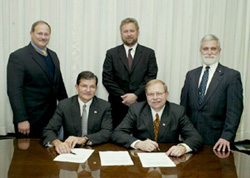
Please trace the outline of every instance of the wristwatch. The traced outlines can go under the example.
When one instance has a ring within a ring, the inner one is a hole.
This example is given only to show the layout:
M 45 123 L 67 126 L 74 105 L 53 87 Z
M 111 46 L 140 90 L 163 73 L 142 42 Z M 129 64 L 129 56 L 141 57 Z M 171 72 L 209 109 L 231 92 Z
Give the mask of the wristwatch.
M 87 143 L 89 140 L 89 139 L 85 134 L 84 137 L 86 140 L 85 145 L 87 145 Z

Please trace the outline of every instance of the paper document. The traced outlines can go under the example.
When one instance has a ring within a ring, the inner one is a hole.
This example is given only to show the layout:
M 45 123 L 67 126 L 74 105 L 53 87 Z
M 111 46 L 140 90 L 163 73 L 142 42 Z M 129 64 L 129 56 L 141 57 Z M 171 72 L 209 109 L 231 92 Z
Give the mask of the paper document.
M 128 152 L 129 151 L 99 151 L 100 158 L 101 162 L 101 166 L 112 166 L 129 165 L 134 165 L 132 160 Z
M 94 151 L 95 150 L 80 148 L 74 148 L 73 150 L 72 148 L 72 153 L 64 153 L 57 156 L 54 160 L 54 161 L 69 162 L 78 163 L 82 163 L 86 162 L 86 161 L 91 155 Z
M 158 153 L 138 153 L 138 155 L 142 164 L 143 167 L 176 167 L 175 163 L 164 153 L 156 152 Z

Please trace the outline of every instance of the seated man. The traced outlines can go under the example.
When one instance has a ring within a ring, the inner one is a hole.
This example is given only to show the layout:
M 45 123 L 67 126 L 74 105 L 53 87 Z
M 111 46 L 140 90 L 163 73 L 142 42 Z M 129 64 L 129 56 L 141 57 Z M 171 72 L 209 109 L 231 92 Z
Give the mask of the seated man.
M 97 88 L 98 79 L 93 73 L 88 71 L 84 71 L 78 75 L 75 87 L 79 94 L 70 98 L 62 100 L 59 104 L 53 116 L 48 124 L 44 129 L 43 134 L 44 140 L 43 144 L 45 145 L 49 143 L 55 146 L 56 151 L 60 154 L 63 153 L 69 153 L 73 147 L 74 148 L 76 144 L 80 145 L 84 144 L 89 145 L 94 145 L 103 143 L 108 141 L 112 133 L 112 128 L 111 105 L 107 102 L 95 96 Z M 64 129 L 64 137 L 65 141 L 63 142 L 58 139 L 58 133 L 61 127 L 62 125 Z
M 172 147 L 165 153 L 169 156 L 174 156 L 178 157 L 188 152 L 192 151 L 196 152 L 202 145 L 202 139 L 201 137 L 185 114 L 184 107 L 168 102 L 167 99 L 169 94 L 167 90 L 167 87 L 163 81 L 154 79 L 150 81 L 146 84 L 145 89 L 147 101 L 134 104 L 130 106 L 128 113 L 121 123 L 115 130 L 112 136 L 112 140 L 116 143 L 123 146 L 128 148 L 130 147 L 144 151 L 150 152 L 158 149 L 158 143 L 179 143 L 179 134 L 184 140 L 184 142 Z

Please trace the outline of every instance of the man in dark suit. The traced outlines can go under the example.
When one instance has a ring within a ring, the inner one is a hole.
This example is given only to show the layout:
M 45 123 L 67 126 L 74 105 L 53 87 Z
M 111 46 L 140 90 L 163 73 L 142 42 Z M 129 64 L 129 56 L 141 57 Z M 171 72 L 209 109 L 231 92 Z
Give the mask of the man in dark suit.
M 78 75 L 75 87 L 79 94 L 72 97 L 59 102 L 57 109 L 43 133 L 44 139 L 43 145 L 45 145 L 49 143 L 55 146 L 56 151 L 60 154 L 70 152 L 71 148 L 74 148 L 76 144 L 81 145 L 83 144 L 88 145 L 94 145 L 103 143 L 108 141 L 111 135 L 112 131 L 112 124 L 111 107 L 110 103 L 99 98 L 95 96 L 97 88 L 98 79 L 93 73 L 88 71 L 84 71 Z M 58 139 L 58 133 L 61 127 L 62 125 L 64 129 L 64 137 L 65 141 L 63 142 Z
M 115 128 L 122 120 L 128 112 L 128 107 L 132 104 L 137 101 L 143 101 L 146 99 L 144 89 L 144 85 L 150 80 L 156 78 L 158 69 L 157 67 L 156 58 L 153 50 L 149 48 L 140 45 L 137 42 L 139 34 L 139 28 L 138 24 L 136 20 L 132 18 L 127 18 L 122 21 L 120 27 L 121 38 L 122 38 L 124 44 L 111 49 L 107 51 L 106 58 L 104 62 L 103 69 L 103 84 L 107 90 L 109 94 L 109 98 L 108 99 L 111 104 L 112 108 L 113 127 Z
M 43 21 L 37 21 L 32 26 L 30 34 L 31 36 L 31 44 L 12 53 L 10 55 L 7 67 L 7 91 L 13 112 L 13 120 L 17 137 L 42 137 L 42 129 L 47 125 L 55 110 L 56 109 L 57 101 L 68 97 L 65 88 L 60 69 L 59 61 L 56 53 L 46 47 L 49 42 L 51 31 L 49 24 Z
M 219 151 L 230 151 L 230 142 L 233 142 L 237 131 L 243 109 L 243 98 L 242 91 L 243 93 L 241 77 L 239 72 L 221 65 L 218 61 L 219 61 L 221 49 L 219 39 L 215 36 L 210 34 L 203 37 L 201 41 L 201 45 L 200 49 L 203 66 L 190 71 L 187 73 L 185 83 L 181 95 L 181 103 L 186 109 L 186 113 L 203 138 L 204 144 L 214 145 L 213 148 Z
M 130 147 L 144 151 L 150 152 L 154 150 L 158 149 L 158 143 L 179 143 L 179 134 L 185 140 L 181 143 L 176 146 L 171 147 L 167 152 L 167 155 L 172 156 L 180 156 L 188 152 L 192 151 L 196 152 L 202 145 L 202 141 L 201 137 L 188 118 L 185 114 L 185 110 L 184 107 L 171 103 L 167 101 L 168 95 L 167 87 L 164 82 L 155 79 L 148 82 L 145 87 L 147 101 L 132 104 L 129 109 L 128 113 L 121 123 L 115 130 L 112 136 L 112 140 L 116 143 L 123 146 L 128 148 Z

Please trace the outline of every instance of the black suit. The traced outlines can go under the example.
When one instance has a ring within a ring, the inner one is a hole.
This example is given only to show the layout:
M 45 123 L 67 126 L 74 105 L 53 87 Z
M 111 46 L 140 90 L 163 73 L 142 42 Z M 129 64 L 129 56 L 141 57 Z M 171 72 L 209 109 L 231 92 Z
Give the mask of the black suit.
M 65 88 L 60 70 L 59 61 L 56 53 L 48 49 L 48 53 L 54 64 L 54 79 L 52 80 L 50 76 L 48 68 L 46 64 L 38 52 L 37 53 L 31 44 L 29 45 L 14 52 L 10 54 L 10 55 L 7 67 L 7 90 L 10 102 L 13 112 L 13 121 L 15 125 L 17 133 L 17 123 L 25 121 L 29 121 L 30 125 L 30 137 L 41 137 L 43 127 L 47 125 L 49 120 L 54 113 L 57 104 L 57 100 L 61 100 L 68 97 Z
M 193 151 L 197 151 L 201 147 L 202 143 L 201 137 L 185 114 L 185 109 L 181 106 L 177 105 L 173 103 L 166 102 L 166 104 L 163 112 L 161 118 L 158 135 L 158 143 L 178 143 L 180 134 L 184 140 L 184 143 L 188 145 Z M 154 140 L 154 131 L 153 120 L 150 106 L 148 104 L 146 101 L 138 103 L 132 104 L 129 109 L 128 113 L 121 123 L 114 131 L 112 135 L 112 140 L 116 143 L 125 147 L 129 148 L 132 143 L 138 139 L 143 140 L 149 139 Z
M 201 74 L 202 67 L 197 68 L 187 73 L 185 82 L 184 86 L 182 90 L 181 99 L 181 103 L 186 109 L 186 113 L 203 138 L 204 143 L 213 145 L 217 142 L 219 138 L 225 139 L 233 143 L 240 120 L 243 108 L 243 99 L 242 92 L 243 92 L 240 74 L 239 72 L 228 68 L 218 63 L 218 66 L 208 87 L 207 92 L 201 105 L 198 104 L 198 88 L 199 78 Z
M 55 113 L 51 119 L 49 123 L 43 132 L 44 141 L 43 143 L 44 145 L 58 138 L 58 133 L 62 125 L 64 129 L 64 139 L 66 139 L 70 136 L 82 137 L 82 128 L 81 124 L 82 120 L 80 113 L 80 108 L 78 100 L 78 94 L 72 97 L 59 102 L 58 106 Z M 88 127 L 87 136 L 91 141 L 93 145 L 100 144 L 108 141 L 111 135 L 112 131 L 112 125 L 111 108 L 110 103 L 101 99 L 94 97 L 89 109 L 88 120 Z
M 127 113 L 128 107 L 122 104 L 122 100 L 121 96 L 127 93 L 134 93 L 138 97 L 137 101 L 143 101 L 146 99 L 144 85 L 150 80 L 156 78 L 158 69 L 154 52 L 152 49 L 142 46 L 138 44 L 134 57 L 130 72 L 128 65 L 128 61 L 125 50 L 124 45 L 118 46 L 107 51 L 106 58 L 103 67 L 103 84 L 107 90 L 109 94 L 109 102 L 111 103 L 112 109 L 113 124 L 115 128 L 119 123 L 120 123 Z

